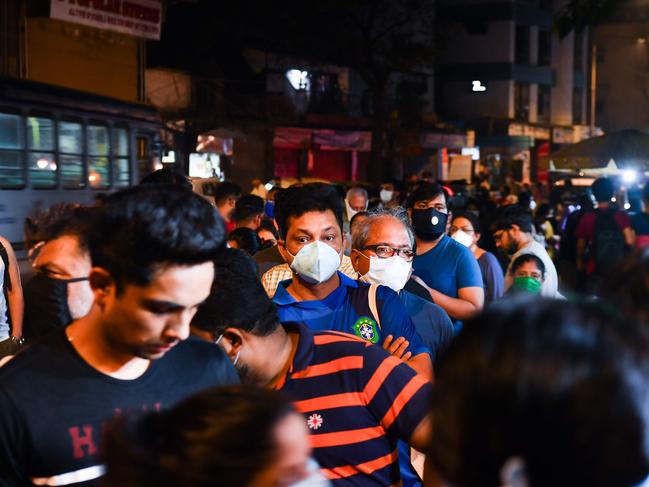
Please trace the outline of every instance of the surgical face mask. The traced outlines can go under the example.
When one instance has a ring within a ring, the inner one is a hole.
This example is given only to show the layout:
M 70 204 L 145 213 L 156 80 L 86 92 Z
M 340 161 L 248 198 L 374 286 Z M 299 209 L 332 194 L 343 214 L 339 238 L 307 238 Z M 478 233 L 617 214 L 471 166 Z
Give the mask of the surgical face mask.
M 289 484 L 289 487 L 328 487 L 332 484 L 320 473 L 320 469 L 318 463 L 313 459 L 309 459 L 306 468 L 306 472 L 307 476 L 301 480 L 293 483 Z
M 368 272 L 364 275 L 360 277 L 360 281 L 372 284 L 382 285 L 392 288 L 395 292 L 399 292 L 404 287 L 410 276 L 412 268 L 412 263 L 406 261 L 398 255 L 393 255 L 392 257 L 386 258 L 381 258 L 374 256 L 369 257 L 370 261 L 370 267 Z
M 452 238 L 463 245 L 470 248 L 473 243 L 473 237 L 467 233 L 460 229 L 458 229 L 452 236 Z
M 298 253 L 294 256 L 288 252 L 293 257 L 293 261 L 290 265 L 291 269 L 302 279 L 308 283 L 313 284 L 319 284 L 326 281 L 334 275 L 341 263 L 341 255 L 334 249 L 330 246 L 320 241 L 316 241 L 302 247 Z
M 412 209 L 412 222 L 414 231 L 417 237 L 424 241 L 433 241 L 435 240 L 445 233 L 448 215 L 439 211 L 434 208 L 428 208 L 424 209 Z
M 68 285 L 70 283 L 88 280 L 87 277 L 68 279 L 62 279 L 54 278 L 39 271 L 24 287 L 24 299 L 25 303 L 24 326 L 26 334 L 30 337 L 38 336 L 54 328 L 63 328 L 74 320 L 69 306 Z
M 514 290 L 520 292 L 524 292 L 534 294 L 540 294 L 542 283 L 534 278 L 532 277 L 515 277 L 512 286 Z
M 380 198 L 383 203 L 387 203 L 392 200 L 392 199 L 394 195 L 394 191 L 387 190 L 383 188 L 380 192 Z

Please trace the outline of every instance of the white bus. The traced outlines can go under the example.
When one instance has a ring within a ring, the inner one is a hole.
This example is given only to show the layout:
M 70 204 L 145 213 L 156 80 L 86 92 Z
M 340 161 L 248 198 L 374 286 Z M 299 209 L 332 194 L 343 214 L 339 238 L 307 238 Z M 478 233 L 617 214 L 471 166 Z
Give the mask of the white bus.
M 20 255 L 23 245 L 24 219 L 58 202 L 92 203 L 98 193 L 110 192 L 136 184 L 143 176 L 153 171 L 153 163 L 160 155 L 160 132 L 162 125 L 158 112 L 148 106 L 130 103 L 87 93 L 23 80 L 0 78 L 0 234 L 10 240 Z

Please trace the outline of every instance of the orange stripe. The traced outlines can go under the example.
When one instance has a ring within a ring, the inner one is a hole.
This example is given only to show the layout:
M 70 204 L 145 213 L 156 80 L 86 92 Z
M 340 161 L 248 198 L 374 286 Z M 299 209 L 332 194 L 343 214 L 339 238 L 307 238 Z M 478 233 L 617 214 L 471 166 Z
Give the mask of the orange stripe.
M 343 393 L 341 394 L 337 394 L 325 396 L 294 402 L 293 404 L 298 411 L 302 413 L 311 411 L 331 409 L 340 407 L 365 406 L 362 395 L 359 393 Z
M 347 338 L 366 343 L 367 341 L 355 335 L 348 333 L 338 331 L 334 330 L 328 330 L 327 329 L 326 334 L 331 334 L 343 337 L 347 337 Z
M 375 371 L 367 383 L 363 391 L 366 398 L 367 403 L 370 403 L 392 370 L 403 362 L 395 357 L 391 356 L 385 359 Z
M 335 467 L 330 469 L 322 468 L 321 473 L 331 480 L 349 477 L 360 473 L 368 475 L 392 463 L 396 462 L 397 456 L 397 452 L 396 448 L 393 452 L 371 461 L 353 466 L 351 465 L 339 467 Z
M 352 356 L 354 355 L 344 357 L 320 364 L 310 366 L 302 370 L 291 375 L 292 379 L 310 378 L 325 375 L 336 373 L 347 370 L 358 369 L 363 367 L 363 356 Z
M 353 430 L 349 430 L 331 433 L 321 434 L 312 434 L 309 436 L 312 448 L 322 448 L 326 447 L 348 445 L 365 441 L 381 437 L 385 434 L 385 430 L 380 426 L 366 428 Z
M 405 406 L 415 394 L 419 390 L 426 384 L 425 380 L 418 376 L 413 376 L 409 383 L 405 386 L 394 400 L 391 407 L 382 419 L 381 423 L 386 430 L 391 426 Z
M 349 335 L 344 336 L 338 335 L 332 335 L 326 334 L 328 335 L 314 335 L 314 345 L 321 345 L 338 342 L 356 342 L 360 340 L 357 337 Z

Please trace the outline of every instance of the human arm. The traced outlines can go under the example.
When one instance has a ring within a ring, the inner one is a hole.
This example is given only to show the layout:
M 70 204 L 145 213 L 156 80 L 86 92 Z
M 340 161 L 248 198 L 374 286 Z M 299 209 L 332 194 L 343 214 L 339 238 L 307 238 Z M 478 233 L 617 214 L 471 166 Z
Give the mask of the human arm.
M 636 234 L 632 227 L 628 227 L 623 230 L 623 233 L 625 241 L 625 242 L 628 247 L 632 249 L 635 248 L 636 242 Z
M 435 304 L 443 308 L 451 318 L 462 320 L 470 318 L 480 311 L 484 304 L 484 289 L 481 287 L 470 287 L 458 289 L 458 297 L 454 298 L 446 295 L 426 285 L 426 283 L 417 276 L 413 276 L 414 279 L 428 290 Z
M 391 354 L 403 360 L 417 372 L 432 381 L 432 363 L 428 349 L 418 334 L 412 321 L 405 307 L 395 292 L 383 286 L 378 286 L 377 291 L 377 299 L 380 304 L 380 318 L 384 339 L 383 348 Z
M 0 238 L 0 242 L 6 250 L 9 264 L 9 269 L 10 286 L 7 286 L 7 304 L 11 318 L 11 332 L 12 336 L 18 339 L 22 338 L 23 319 L 24 311 L 24 301 L 19 268 L 15 254 L 9 242 L 5 238 Z
M 578 271 L 585 271 L 585 256 L 587 244 L 586 240 L 580 237 L 577 241 L 577 247 L 576 245 L 577 253 L 577 257 L 576 266 Z
M 404 364 L 394 357 L 388 356 L 384 350 L 368 344 L 365 349 L 363 371 L 365 385 L 363 389 L 368 408 L 379 421 L 389 436 L 403 440 L 416 449 L 426 451 L 431 432 L 430 411 L 430 400 L 432 392 L 432 385 Z

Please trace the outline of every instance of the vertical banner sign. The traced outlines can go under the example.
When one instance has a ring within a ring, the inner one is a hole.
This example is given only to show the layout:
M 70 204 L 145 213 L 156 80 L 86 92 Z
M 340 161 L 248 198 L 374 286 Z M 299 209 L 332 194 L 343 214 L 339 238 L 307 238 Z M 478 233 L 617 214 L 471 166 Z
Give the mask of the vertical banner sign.
M 83 25 L 95 28 L 118 32 L 146 39 L 156 40 L 160 39 L 162 8 L 160 2 L 155 0 L 50 0 L 50 18 Z

